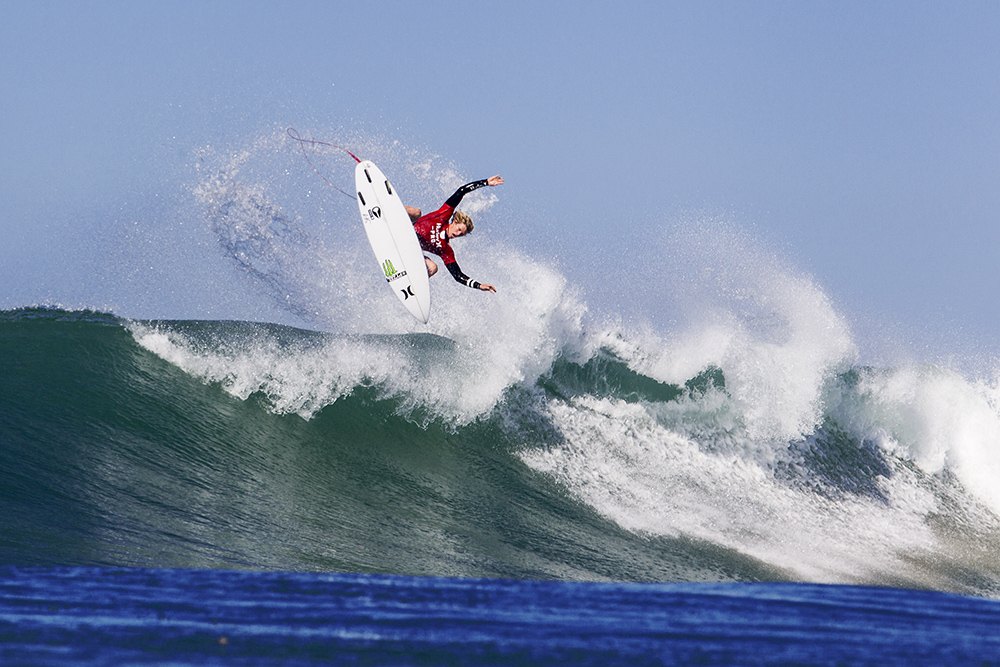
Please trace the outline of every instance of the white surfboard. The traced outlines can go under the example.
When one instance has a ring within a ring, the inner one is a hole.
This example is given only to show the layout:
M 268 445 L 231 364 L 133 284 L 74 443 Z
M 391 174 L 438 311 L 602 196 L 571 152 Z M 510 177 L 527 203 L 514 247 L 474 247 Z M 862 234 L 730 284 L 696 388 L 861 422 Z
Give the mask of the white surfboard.
M 413 226 L 400 198 L 379 168 L 372 161 L 364 160 L 357 165 L 355 176 L 358 204 L 368 238 L 385 279 L 400 300 L 415 317 L 424 323 L 428 321 L 430 309 L 429 283 L 425 261 Z

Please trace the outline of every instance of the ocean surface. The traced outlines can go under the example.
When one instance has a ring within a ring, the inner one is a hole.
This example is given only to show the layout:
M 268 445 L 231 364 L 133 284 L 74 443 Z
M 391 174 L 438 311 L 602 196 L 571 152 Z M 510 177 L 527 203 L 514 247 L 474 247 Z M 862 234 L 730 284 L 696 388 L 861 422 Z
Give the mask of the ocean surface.
M 136 318 L 94 309 L 31 305 L 0 312 L 0 661 L 11 664 L 310 664 L 333 661 L 349 664 L 1000 664 L 1000 383 L 932 362 L 864 363 L 848 323 L 814 281 L 732 236 L 689 231 L 674 237 L 705 270 L 677 288 L 694 301 L 680 327 L 639 326 L 596 315 L 560 269 L 501 243 L 470 239 L 460 252 L 465 270 L 503 286 L 495 297 L 435 281 L 430 325 L 415 322 L 380 283 L 365 246 L 330 242 L 309 228 L 309 217 L 357 216 L 353 201 L 334 192 L 296 193 L 304 168 L 283 183 L 259 174 L 291 173 L 267 156 L 289 138 L 281 132 L 238 156 L 204 161 L 191 197 L 223 261 L 300 325 L 264 321 Z M 406 156 L 379 155 L 375 146 L 365 151 L 402 174 L 395 186 L 446 194 L 463 180 L 446 169 L 407 167 Z M 488 192 L 468 202 L 473 213 L 486 212 L 493 203 Z M 374 280 L 346 282 L 343 274 L 368 270 Z

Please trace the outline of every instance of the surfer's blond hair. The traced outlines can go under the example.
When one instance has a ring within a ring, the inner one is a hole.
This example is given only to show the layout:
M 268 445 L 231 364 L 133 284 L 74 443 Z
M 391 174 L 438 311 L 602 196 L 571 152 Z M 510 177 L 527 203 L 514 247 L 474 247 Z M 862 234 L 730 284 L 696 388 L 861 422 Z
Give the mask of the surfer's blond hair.
M 472 232 L 474 227 L 473 222 L 470 216 L 461 211 L 455 211 L 453 218 L 453 223 L 461 223 L 466 225 L 467 230 L 467 234 Z

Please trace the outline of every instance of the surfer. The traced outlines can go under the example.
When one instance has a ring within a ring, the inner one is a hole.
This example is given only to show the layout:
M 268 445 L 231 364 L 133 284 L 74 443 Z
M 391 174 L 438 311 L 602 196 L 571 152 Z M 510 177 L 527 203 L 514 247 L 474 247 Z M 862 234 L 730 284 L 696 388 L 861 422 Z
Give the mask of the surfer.
M 473 231 L 473 222 L 468 215 L 455 209 L 465 195 L 472 191 L 485 186 L 495 186 L 503 184 L 504 180 L 501 176 L 497 175 L 488 179 L 472 182 L 462 186 L 436 211 L 422 216 L 419 208 L 404 206 L 413 224 L 422 249 L 426 252 L 438 255 L 455 280 L 470 287 L 485 291 L 496 292 L 494 285 L 477 282 L 463 273 L 455 259 L 454 253 L 449 240 L 464 236 Z M 425 255 L 425 260 L 429 276 L 434 276 L 438 269 L 436 263 Z

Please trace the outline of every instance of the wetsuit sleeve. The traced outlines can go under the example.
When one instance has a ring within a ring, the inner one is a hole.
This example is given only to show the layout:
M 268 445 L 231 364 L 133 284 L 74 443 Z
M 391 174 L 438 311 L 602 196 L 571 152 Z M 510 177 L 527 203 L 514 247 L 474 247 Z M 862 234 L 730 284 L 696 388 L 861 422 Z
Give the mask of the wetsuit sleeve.
M 461 283 L 475 289 L 479 289 L 480 283 L 474 280 L 462 272 L 457 262 L 454 261 L 450 262 L 445 262 L 445 266 L 453 276 L 457 282 Z
M 477 189 L 488 185 L 487 179 L 471 182 L 459 188 L 445 203 L 447 205 L 453 208 L 457 206 L 465 195 Z

